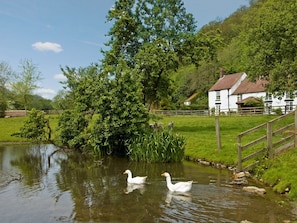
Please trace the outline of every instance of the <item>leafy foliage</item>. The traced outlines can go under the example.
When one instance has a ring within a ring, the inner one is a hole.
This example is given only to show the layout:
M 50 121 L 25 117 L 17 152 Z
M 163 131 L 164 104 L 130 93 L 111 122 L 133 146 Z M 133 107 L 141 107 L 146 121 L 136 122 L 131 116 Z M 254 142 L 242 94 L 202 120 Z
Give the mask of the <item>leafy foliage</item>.
M 60 90 L 53 99 L 52 98 L 51 104 L 53 108 L 53 109 L 58 110 L 65 110 L 74 109 L 73 102 L 73 101 L 70 96 L 66 90 Z
M 291 97 L 297 88 L 297 65 L 296 61 L 297 49 L 297 43 L 296 38 L 297 28 L 296 13 L 297 2 L 288 0 L 281 1 L 273 0 L 268 0 L 258 6 L 260 6 L 253 18 L 255 26 L 248 30 L 248 31 L 244 36 L 246 46 L 245 50 L 248 62 L 247 71 L 253 79 L 260 77 L 269 80 L 269 91 L 282 96 L 286 91 Z M 251 17 L 248 17 L 247 22 L 251 20 Z
M 86 133 L 86 129 L 88 125 L 88 121 L 85 119 L 84 115 L 80 112 L 68 110 L 67 110 L 62 113 L 60 119 L 59 117 L 58 126 L 59 136 L 62 144 L 68 146 L 66 147 L 82 150 L 87 144 L 88 136 Z
M 110 80 L 105 86 L 110 90 L 106 91 L 104 97 L 104 101 L 98 109 L 99 116 L 94 125 L 92 132 L 92 145 L 94 146 L 95 150 L 104 154 L 117 154 L 126 155 L 126 142 L 130 139 L 132 139 L 141 134 L 148 124 L 148 114 L 142 102 L 142 97 L 139 78 L 135 73 L 135 71 L 129 69 L 123 59 L 117 69 L 117 74 L 114 80 Z
M 156 106 L 162 101 L 170 99 L 173 87 L 170 77 L 182 63 L 194 63 L 198 65 L 200 61 L 206 58 L 213 58 L 216 47 L 216 38 L 207 38 L 200 36 L 195 36 L 196 25 L 192 14 L 187 13 L 181 0 L 158 1 L 144 0 L 131 1 L 117 0 L 115 5 L 109 12 L 107 17 L 108 21 L 114 21 L 114 25 L 109 32 L 110 40 L 107 44 L 110 48 L 109 50 L 104 52 L 103 67 L 104 72 L 114 74 L 120 58 L 124 59 L 129 67 L 137 70 L 138 74 L 141 78 L 143 98 L 143 102 L 149 111 L 154 104 Z
M 97 100 L 100 95 L 99 89 L 102 85 L 101 80 L 105 81 L 106 77 L 100 73 L 99 68 L 97 64 L 93 64 L 85 68 L 69 68 L 71 67 L 61 68 L 64 75 L 67 79 L 67 81 L 61 82 L 66 85 L 65 89 L 68 89 L 69 93 L 65 95 L 66 99 L 73 103 L 73 108 L 77 110 L 82 112 L 87 111 L 95 111 L 98 103 Z

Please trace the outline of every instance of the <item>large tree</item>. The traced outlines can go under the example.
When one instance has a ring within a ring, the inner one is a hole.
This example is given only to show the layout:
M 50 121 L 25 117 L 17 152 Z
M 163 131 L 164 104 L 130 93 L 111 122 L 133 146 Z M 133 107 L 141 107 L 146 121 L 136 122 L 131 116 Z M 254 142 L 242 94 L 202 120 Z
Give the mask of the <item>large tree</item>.
M 130 68 L 137 69 L 138 73 L 141 77 L 143 85 L 143 101 L 150 110 L 152 103 L 160 100 L 159 96 L 164 96 L 163 92 L 168 93 L 166 90 L 170 84 L 170 79 L 168 76 L 172 70 L 177 69 L 182 57 L 188 54 L 184 49 L 184 44 L 193 39 L 195 30 L 195 22 L 193 16 L 186 12 L 185 8 L 181 0 L 170 0 L 166 1 L 156 0 L 117 0 L 115 6 L 109 11 L 107 19 L 115 22 L 109 33 L 111 38 L 107 45 L 110 47 L 105 53 L 103 61 L 103 67 L 106 72 L 114 72 L 119 62 L 118 58 L 123 58 Z
M 244 36 L 245 49 L 248 67 L 246 71 L 252 79 L 259 78 L 264 78 L 269 81 L 268 90 L 276 95 L 282 96 L 286 92 L 289 96 L 293 96 L 293 92 L 297 89 L 297 40 L 296 36 L 297 32 L 297 9 L 296 11 L 297 1 L 285 0 L 280 1 L 276 0 L 268 0 L 266 1 L 260 1 L 257 9 L 253 17 L 249 16 L 246 20 L 246 24 L 252 23 L 253 25 Z

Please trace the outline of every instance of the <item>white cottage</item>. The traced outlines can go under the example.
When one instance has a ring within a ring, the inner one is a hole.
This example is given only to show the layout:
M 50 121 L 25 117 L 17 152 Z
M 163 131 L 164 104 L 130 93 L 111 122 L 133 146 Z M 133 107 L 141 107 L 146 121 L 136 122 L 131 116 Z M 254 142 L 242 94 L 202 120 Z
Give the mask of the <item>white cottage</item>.
M 236 90 L 241 83 L 246 77 L 246 73 L 237 73 L 235 74 L 227 75 L 223 75 L 210 89 L 208 93 L 208 101 L 209 107 L 210 109 L 215 108 L 216 113 L 220 114 L 220 111 L 237 111 L 237 104 L 236 106 L 237 99 L 236 97 L 232 97 L 233 92 Z
M 254 82 L 248 81 L 247 74 L 243 72 L 244 73 L 239 73 L 227 75 L 222 75 L 220 79 L 211 87 L 208 93 L 208 104 L 210 109 L 215 108 L 216 115 L 222 112 L 237 112 L 241 104 L 245 101 L 251 99 L 262 99 L 265 105 L 266 111 L 271 112 L 272 108 L 281 108 L 283 112 L 290 111 L 294 109 L 297 103 L 297 98 L 292 99 L 285 96 L 281 98 L 276 98 L 271 94 L 266 92 L 266 84 L 269 83 L 265 80 L 259 80 L 259 79 Z

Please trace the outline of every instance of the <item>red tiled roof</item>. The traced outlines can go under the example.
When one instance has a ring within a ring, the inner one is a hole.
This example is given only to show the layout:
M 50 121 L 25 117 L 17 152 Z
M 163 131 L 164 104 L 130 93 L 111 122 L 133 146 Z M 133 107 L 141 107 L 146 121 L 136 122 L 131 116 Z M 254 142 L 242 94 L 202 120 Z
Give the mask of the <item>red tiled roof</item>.
M 209 91 L 217 91 L 226 89 L 230 89 L 241 77 L 244 73 L 237 73 L 235 74 L 225 75 L 221 78 L 211 87 Z
M 233 95 L 248 93 L 265 92 L 266 88 L 265 87 L 268 82 L 267 80 L 258 79 L 254 82 L 249 81 L 249 79 L 247 78 L 242 81 L 242 82 L 239 86 L 232 94 Z

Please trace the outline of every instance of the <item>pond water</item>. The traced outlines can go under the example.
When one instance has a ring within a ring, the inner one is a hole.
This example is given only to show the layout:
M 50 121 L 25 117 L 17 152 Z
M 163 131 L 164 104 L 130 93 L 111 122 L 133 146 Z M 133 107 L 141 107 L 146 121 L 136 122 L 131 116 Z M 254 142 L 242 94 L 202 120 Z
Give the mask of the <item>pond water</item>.
M 85 222 L 213 222 L 239 222 L 246 220 L 253 222 L 293 222 L 297 219 L 291 206 L 284 198 L 275 194 L 266 187 L 267 195 L 260 196 L 241 191 L 241 187 L 231 185 L 231 173 L 226 170 L 220 170 L 190 162 L 186 162 L 171 164 L 152 164 L 131 162 L 122 158 L 107 157 L 101 160 L 87 160 L 81 155 L 70 155 L 63 152 L 52 153 L 57 149 L 52 145 L 35 146 L 25 145 L 1 145 L 0 150 L 0 221 L 17 223 L 36 222 L 72 222 L 76 223 Z M 160 174 L 166 170 L 171 173 L 173 182 L 180 181 L 193 180 L 194 182 L 191 192 L 187 194 L 173 194 L 168 192 L 165 180 Z M 140 187 L 127 186 L 126 177 L 123 173 L 125 169 L 130 169 L 134 175 L 148 175 L 147 184 Z

